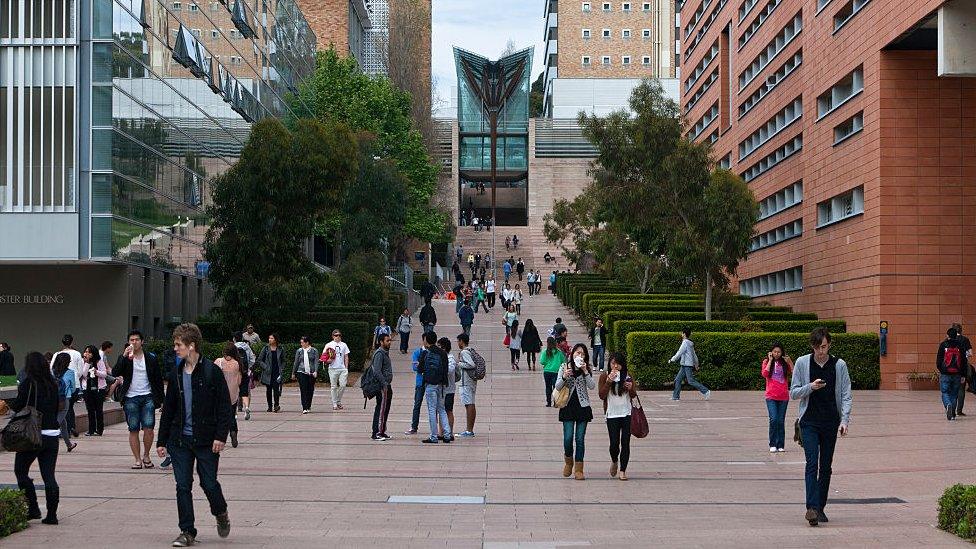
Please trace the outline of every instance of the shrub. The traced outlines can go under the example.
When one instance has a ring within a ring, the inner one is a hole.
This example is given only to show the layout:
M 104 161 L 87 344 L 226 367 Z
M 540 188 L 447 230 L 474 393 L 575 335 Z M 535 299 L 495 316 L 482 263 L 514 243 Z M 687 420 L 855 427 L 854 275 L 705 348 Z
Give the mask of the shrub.
M 339 322 L 365 322 L 374 326 L 378 324 L 380 315 L 372 312 L 337 312 L 327 311 L 323 312 L 315 311 L 307 314 L 307 320 L 324 323 Z
M 794 333 L 760 332 L 756 333 L 700 333 L 692 335 L 701 365 L 698 378 L 711 389 L 736 390 L 757 390 L 763 388 L 764 383 L 759 371 L 762 358 L 766 356 L 770 344 L 775 341 L 781 341 L 792 358 L 809 353 L 808 333 Z M 649 389 L 660 389 L 673 382 L 678 367 L 668 363 L 680 344 L 680 336 L 674 333 L 632 332 L 627 335 L 627 355 L 629 368 L 642 387 Z M 834 334 L 831 353 L 845 360 L 848 365 L 854 389 L 877 389 L 880 382 L 879 341 L 877 334 Z
M 785 320 L 789 319 L 796 320 L 816 320 L 820 317 L 815 313 L 801 312 L 793 312 L 787 313 L 764 311 L 755 311 L 750 309 L 747 314 L 743 319 L 762 320 Z
M 954 534 L 970 542 L 976 541 L 976 486 L 970 485 L 956 484 L 946 489 L 939 500 L 938 511 L 938 527 L 943 530 Z
M 697 304 L 693 307 L 682 304 L 671 304 L 680 302 L 665 302 L 661 305 L 656 302 L 637 303 L 628 301 L 621 302 L 617 301 L 599 301 L 594 304 L 596 313 L 592 316 L 603 316 L 609 311 L 664 311 L 668 310 L 675 311 L 685 311 L 704 312 L 704 304 Z M 763 307 L 756 306 L 752 307 L 748 307 L 746 311 L 759 312 L 792 312 L 791 308 L 787 307 Z M 716 312 L 726 312 L 720 310 Z
M 0 489 L 0 538 L 4 537 L 27 528 L 29 524 L 28 521 L 28 509 L 25 497 L 22 491 L 18 489 Z
M 601 281 L 607 283 L 614 282 L 603 275 L 592 274 L 572 273 L 557 273 L 555 288 L 557 297 L 565 304 L 566 302 L 566 294 L 569 284 L 574 282 L 589 281 Z
M 639 301 L 635 301 L 617 298 L 609 298 L 584 300 L 592 294 L 585 294 L 581 315 L 583 319 L 588 321 L 597 316 L 600 306 L 607 305 L 614 305 L 638 307 L 643 306 L 649 309 L 669 308 L 675 310 L 704 311 L 704 302 L 690 299 L 670 299 Z
M 616 350 L 619 342 L 625 342 L 627 335 L 631 332 L 662 332 L 679 333 L 685 327 L 689 327 L 694 333 L 701 332 L 773 332 L 808 333 L 818 327 L 825 327 L 832 333 L 846 333 L 846 322 L 842 320 L 833 320 L 763 321 L 759 322 L 727 320 L 711 321 L 640 320 L 620 320 L 614 323 L 613 333 L 608 333 L 608 348 Z
M 662 320 L 705 321 L 705 316 L 704 312 L 673 311 L 618 311 L 610 310 L 603 317 L 604 323 L 609 333 L 613 333 L 615 323 L 621 320 L 643 320 L 647 321 Z M 787 313 L 778 312 L 774 313 L 764 313 L 765 317 L 761 320 L 778 320 L 782 321 L 817 320 L 816 314 L 798 313 Z M 738 318 L 738 314 L 718 312 L 713 314 L 713 320 L 760 320 L 751 318 L 745 319 Z
M 577 313 L 581 312 L 582 298 L 586 293 L 596 293 L 611 292 L 619 294 L 632 293 L 636 293 L 636 290 L 628 286 L 619 284 L 587 283 L 571 284 L 568 296 L 567 306 L 576 310 Z
M 374 313 L 377 317 L 384 314 L 384 309 L 382 306 L 372 305 L 317 305 L 312 307 L 311 312 L 318 313 L 322 312 L 333 313 Z

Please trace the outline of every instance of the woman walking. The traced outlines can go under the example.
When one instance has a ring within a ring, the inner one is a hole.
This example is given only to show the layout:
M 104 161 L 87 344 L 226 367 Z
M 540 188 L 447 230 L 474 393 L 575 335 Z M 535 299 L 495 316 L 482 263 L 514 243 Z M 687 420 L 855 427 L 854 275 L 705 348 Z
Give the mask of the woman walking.
M 511 327 L 513 323 L 517 321 L 519 315 L 516 313 L 514 304 L 509 303 L 508 310 L 505 314 L 502 321 L 506 328 L 506 334 L 510 335 L 511 331 Z
M 84 392 L 84 398 L 87 411 L 88 425 L 86 436 L 102 436 L 104 429 L 104 416 L 103 412 L 106 390 L 107 367 L 104 360 L 102 360 L 98 349 L 92 345 L 88 345 L 84 350 L 82 357 L 86 367 L 83 372 Z
M 479 308 L 479 307 L 483 307 L 485 313 L 489 313 L 489 309 L 487 303 L 487 295 L 484 282 L 478 285 L 476 297 L 477 297 L 477 302 L 474 308 L 477 313 Z
M 769 453 L 785 452 L 785 420 L 789 399 L 789 393 L 788 380 L 792 377 L 793 363 L 790 357 L 786 354 L 782 344 L 776 341 L 763 361 L 760 374 L 766 379 L 765 399 L 769 416 Z
M 406 354 L 408 350 L 410 333 L 412 328 L 412 319 L 409 309 L 405 309 L 398 319 L 396 328 L 400 338 L 399 347 L 401 354 Z M 457 308 L 460 309 L 461 299 L 462 298 L 458 297 L 459 304 Z
M 77 377 L 74 371 L 69 369 L 71 358 L 69 354 L 65 353 L 59 353 L 55 358 L 52 368 L 55 379 L 59 385 L 60 397 L 56 417 L 60 430 L 60 435 L 63 439 L 69 453 L 78 445 L 70 440 L 70 433 L 67 423 L 67 411 L 70 400 L 75 391 Z
M 522 351 L 526 358 L 527 362 L 528 370 L 532 371 L 536 371 L 536 359 L 537 355 L 541 349 L 542 343 L 537 329 L 532 319 L 528 319 L 522 331 L 522 339 L 521 343 Z
M 379 324 L 374 328 L 374 332 L 372 344 L 372 348 L 374 349 L 378 347 L 378 343 L 381 337 L 385 335 L 388 335 L 392 337 L 392 327 L 387 324 L 385 317 L 380 316 L 379 320 Z
M 559 420 L 563 423 L 564 462 L 563 477 L 569 477 L 572 473 L 576 480 L 584 480 L 584 442 L 587 425 L 593 418 L 587 391 L 596 387 L 596 383 L 593 378 L 586 346 L 580 343 L 573 347 L 570 361 L 565 364 L 555 384 L 555 389 L 561 389 L 565 386 L 569 387 L 570 392 L 568 404 L 559 410 Z
M 240 387 L 242 376 L 241 360 L 239 357 L 238 350 L 233 342 L 227 342 L 222 350 L 223 356 L 213 363 L 222 370 L 228 389 L 231 404 L 229 412 L 231 420 L 229 434 L 233 448 L 238 448 L 238 425 L 236 416 L 237 408 L 237 403 L 240 397 Z
M 523 296 L 522 292 L 520 289 L 520 285 L 516 284 L 514 291 L 512 293 L 512 301 L 515 306 L 515 310 L 517 315 L 521 315 L 521 307 Z
M 47 516 L 41 521 L 45 524 L 58 524 L 57 512 L 59 501 L 59 487 L 55 477 L 55 471 L 59 446 L 58 439 L 61 433 L 58 420 L 61 397 L 64 391 L 59 391 L 58 384 L 51 374 L 48 363 L 40 353 L 32 352 L 26 357 L 24 373 L 26 378 L 18 386 L 17 396 L 9 406 L 15 413 L 28 406 L 32 406 L 41 414 L 41 447 L 35 450 L 16 452 L 14 462 L 14 470 L 19 490 L 23 490 L 28 506 L 28 519 L 40 519 L 41 515 L 34 483 L 29 474 L 31 466 L 36 459 L 44 484 Z
M 276 413 L 280 412 L 280 398 L 282 387 L 282 375 L 284 360 L 284 350 L 279 345 L 277 334 L 273 333 L 268 336 L 268 342 L 261 351 L 257 360 L 264 365 L 261 375 L 261 381 L 266 387 L 266 395 L 268 407 L 267 411 Z
M 552 394 L 562 366 L 566 361 L 566 357 L 558 347 L 554 337 L 548 337 L 546 343 L 546 349 L 540 354 L 539 361 L 543 368 L 543 374 L 545 385 L 546 407 L 552 407 Z
M 611 354 L 609 365 L 609 371 L 601 374 L 599 382 L 599 394 L 603 404 L 610 441 L 609 449 L 611 461 L 610 472 L 611 477 L 617 476 L 619 467 L 619 478 L 622 482 L 628 480 L 626 473 L 630 455 L 631 421 L 632 404 L 631 400 L 637 396 L 636 382 L 628 375 L 625 356 L 620 352 Z
M 523 332 L 519 328 L 518 320 L 515 320 L 510 327 L 509 344 L 509 348 L 511 356 L 512 368 L 514 370 L 520 370 L 519 364 L 521 353 L 521 347 Z

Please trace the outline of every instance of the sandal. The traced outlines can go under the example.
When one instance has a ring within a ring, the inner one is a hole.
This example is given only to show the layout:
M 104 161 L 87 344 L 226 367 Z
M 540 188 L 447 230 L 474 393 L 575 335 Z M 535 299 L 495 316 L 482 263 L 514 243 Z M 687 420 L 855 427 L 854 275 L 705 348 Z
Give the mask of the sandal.
M 137 462 L 133 465 L 130 468 L 134 470 L 142 469 L 143 468 L 143 464 L 140 460 L 140 462 Z
M 150 469 L 154 467 L 154 466 L 153 462 L 149 459 L 144 458 L 142 461 L 143 468 L 148 469 Z

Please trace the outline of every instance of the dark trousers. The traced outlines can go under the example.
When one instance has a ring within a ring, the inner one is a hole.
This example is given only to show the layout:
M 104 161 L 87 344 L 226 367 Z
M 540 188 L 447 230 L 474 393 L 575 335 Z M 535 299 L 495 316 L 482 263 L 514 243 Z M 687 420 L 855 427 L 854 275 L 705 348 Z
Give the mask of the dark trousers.
M 552 393 L 558 376 L 558 372 L 545 372 L 544 370 L 543 375 L 545 383 L 545 394 L 546 398 L 547 406 L 552 406 Z
M 409 346 L 409 342 L 410 332 L 406 332 L 398 331 L 400 337 L 399 348 L 401 352 L 407 352 Z
M 521 349 L 510 349 L 511 361 L 512 365 L 517 366 L 520 360 L 521 353 Z
M 414 403 L 413 407 L 411 425 L 411 430 L 417 431 L 419 424 L 420 413 L 425 393 L 424 385 L 415 387 Z
M 484 311 L 484 312 L 488 313 L 489 309 L 486 301 L 478 301 L 475 306 L 476 312 L 479 307 L 483 307 Z
M 630 452 L 631 426 L 631 416 L 617 418 L 609 418 L 606 420 L 609 436 L 609 447 L 610 457 L 612 462 L 619 462 L 619 467 L 620 471 L 626 471 L 629 462 Z
M 279 406 L 282 389 L 281 383 L 277 381 L 277 377 L 274 378 L 266 387 L 266 395 L 268 407 L 272 409 Z
M 488 307 L 492 309 L 495 305 L 496 297 L 496 293 L 494 292 L 491 292 L 487 293 L 487 299 Z
M 393 392 L 391 386 L 386 386 L 376 398 L 372 424 L 372 436 L 385 435 L 387 428 L 387 422 L 389 414 Z
M 230 407 L 230 416 L 231 424 L 230 422 L 229 432 L 237 433 L 238 429 L 237 416 L 236 418 L 238 402 L 234 402 Z
M 59 446 L 59 439 L 55 436 L 42 436 L 42 446 L 38 451 L 16 452 L 14 462 L 14 470 L 18 486 L 25 494 L 29 510 L 33 514 L 39 514 L 39 507 L 36 492 L 33 481 L 29 475 L 30 468 L 34 461 L 37 461 L 44 484 L 47 513 L 48 517 L 56 517 L 59 501 L 59 488 L 55 476 L 55 471 Z
M 103 411 L 105 398 L 105 390 L 97 390 L 93 391 L 85 391 L 84 395 L 87 412 L 88 422 L 87 434 L 102 434 L 104 429 L 104 415 Z
M 311 410 L 315 387 L 315 377 L 311 375 L 300 372 L 295 374 L 299 384 L 302 410 Z
M 525 353 L 527 364 L 530 368 L 535 367 L 536 363 L 536 358 L 537 354 L 536 352 L 526 351 Z
M 785 448 L 785 419 L 789 401 L 781 401 L 766 399 L 767 410 L 769 417 L 769 446 L 773 448 Z
M 76 419 L 74 410 L 74 406 L 81 397 L 81 392 L 75 392 L 68 401 L 67 403 L 65 419 L 68 430 L 72 433 L 76 432 Z
M 181 436 L 170 441 L 166 449 L 172 459 L 172 467 L 176 485 L 179 527 L 181 532 L 188 532 L 196 536 L 192 491 L 194 462 L 201 487 L 209 501 L 211 512 L 214 516 L 227 512 L 227 504 L 224 498 L 220 484 L 217 480 L 219 455 L 213 452 L 211 444 L 201 445 L 194 445 L 191 437 Z
M 801 423 L 801 435 L 806 460 L 805 473 L 806 509 L 824 509 L 827 501 L 832 471 L 832 461 L 838 434 L 838 425 L 814 425 Z

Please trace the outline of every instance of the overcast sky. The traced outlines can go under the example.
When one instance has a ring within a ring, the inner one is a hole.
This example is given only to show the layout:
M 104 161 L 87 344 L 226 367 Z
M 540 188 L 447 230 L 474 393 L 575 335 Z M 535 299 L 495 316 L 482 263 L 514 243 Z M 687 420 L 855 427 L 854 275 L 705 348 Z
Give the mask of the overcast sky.
M 535 57 L 533 63 L 532 80 L 542 71 L 544 8 L 546 0 L 433 0 L 432 58 L 434 83 L 443 106 L 434 116 L 456 116 L 450 109 L 452 88 L 457 84 L 452 47 L 457 46 L 495 60 L 504 49 L 509 39 L 513 40 L 518 50 L 535 45 Z

